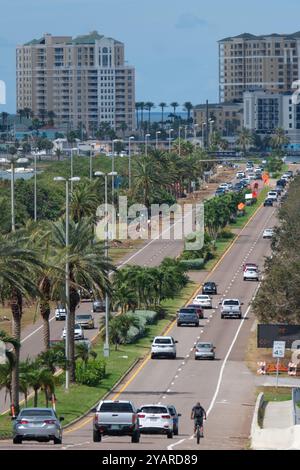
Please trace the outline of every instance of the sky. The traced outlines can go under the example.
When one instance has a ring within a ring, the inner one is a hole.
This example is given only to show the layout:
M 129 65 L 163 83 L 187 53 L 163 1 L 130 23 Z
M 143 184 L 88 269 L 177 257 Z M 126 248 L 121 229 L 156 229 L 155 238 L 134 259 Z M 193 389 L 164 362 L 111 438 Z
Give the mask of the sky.
M 46 32 L 55 35 L 69 35 L 76 36 L 96 30 L 101 34 L 114 38 L 125 43 L 125 52 L 127 63 L 136 67 L 136 101 L 153 101 L 156 105 L 163 100 L 168 103 L 175 101 L 181 104 L 190 100 L 194 105 L 202 103 L 207 99 L 211 102 L 218 102 L 218 50 L 217 41 L 225 37 L 250 32 L 254 34 L 279 33 L 290 33 L 300 30 L 299 14 L 300 10 L 299 0 L 252 0 L 248 2 L 237 0 L 105 0 L 0 0 L 0 79 L 5 81 L 7 89 L 6 105 L 0 105 L 0 111 L 15 112 L 15 49 L 17 45 L 42 36 Z

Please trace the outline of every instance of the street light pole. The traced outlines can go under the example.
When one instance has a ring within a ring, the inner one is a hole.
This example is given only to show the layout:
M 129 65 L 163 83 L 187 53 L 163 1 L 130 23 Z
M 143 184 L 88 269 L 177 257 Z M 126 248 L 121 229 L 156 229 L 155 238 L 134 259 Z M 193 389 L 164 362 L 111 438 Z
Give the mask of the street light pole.
M 149 132 L 148 134 L 145 134 L 145 155 L 147 156 L 148 143 L 148 139 L 150 136 Z
M 158 148 L 158 135 L 161 134 L 161 131 L 156 131 L 156 151 Z
M 206 125 L 206 124 L 204 121 L 202 124 L 202 148 L 205 148 L 204 135 L 204 128 Z
M 89 171 L 90 175 L 89 178 L 91 182 L 92 180 L 93 173 L 92 162 L 92 150 L 90 149 L 89 153 L 90 153 L 89 157 L 90 169 L 89 167 L 90 173 Z
M 213 124 L 215 121 L 211 119 L 209 121 L 209 145 L 211 145 L 211 141 L 213 128 Z
M 131 188 L 131 140 L 135 140 L 133 139 L 136 137 L 132 136 L 130 137 L 129 138 L 129 159 L 128 163 L 129 167 L 128 169 L 129 177 L 129 191 Z
M 13 160 L 11 162 L 11 222 L 12 232 L 15 232 L 15 204 L 14 187 L 15 169 L 15 164 Z
M 66 369 L 65 380 L 65 389 L 68 390 L 69 389 L 70 381 L 69 362 L 70 356 L 71 326 L 70 307 L 70 284 L 69 261 L 69 252 L 68 254 L 69 246 L 69 181 L 73 184 L 73 181 L 80 181 L 80 177 L 74 177 L 69 179 L 61 177 L 55 177 L 53 181 L 61 182 L 65 182 L 66 200 L 65 204 L 66 206 L 65 236 L 66 257 L 65 264 L 65 284 L 66 316 L 65 329 L 66 333 L 65 338 L 65 355 L 67 363 Z
M 185 125 L 185 140 L 187 140 L 187 131 L 188 127 L 189 126 Z
M 169 154 L 171 151 L 171 134 L 173 131 L 173 129 L 169 129 L 168 133 L 169 131 Z
M 179 158 L 181 155 L 181 131 L 182 127 L 180 125 L 178 131 L 180 132 L 178 133 L 179 137 Z
M 36 223 L 37 219 L 37 159 L 36 152 L 34 152 L 34 220 Z

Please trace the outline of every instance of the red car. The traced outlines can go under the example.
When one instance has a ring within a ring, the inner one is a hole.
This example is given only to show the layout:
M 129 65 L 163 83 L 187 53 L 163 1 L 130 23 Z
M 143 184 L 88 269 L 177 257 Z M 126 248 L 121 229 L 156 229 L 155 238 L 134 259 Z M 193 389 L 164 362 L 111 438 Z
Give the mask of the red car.
M 246 263 L 244 264 L 243 265 L 243 271 L 244 271 L 248 268 L 253 268 L 258 269 L 258 265 L 254 263 Z
M 191 308 L 195 309 L 198 315 L 199 319 L 203 319 L 204 317 L 204 315 L 202 307 L 197 305 L 191 304 L 186 307 L 187 308 Z

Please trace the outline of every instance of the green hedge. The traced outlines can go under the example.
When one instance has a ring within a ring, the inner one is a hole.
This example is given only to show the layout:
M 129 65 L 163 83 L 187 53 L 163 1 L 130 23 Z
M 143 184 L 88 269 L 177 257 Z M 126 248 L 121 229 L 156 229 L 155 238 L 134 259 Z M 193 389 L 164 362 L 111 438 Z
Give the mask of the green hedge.
M 134 343 L 138 339 L 145 335 L 146 326 L 149 324 L 153 324 L 157 320 L 159 313 L 155 311 L 141 310 L 137 310 L 134 312 L 128 312 L 128 316 L 129 314 L 138 320 L 138 326 L 131 326 L 129 330 L 126 343 L 129 344 Z
M 199 259 L 184 260 L 180 260 L 180 265 L 182 265 L 184 267 L 189 270 L 199 270 L 203 268 L 204 266 L 204 259 L 202 258 L 197 258 Z
M 93 360 L 85 364 L 84 361 L 76 362 L 76 372 L 75 370 L 76 377 L 76 381 L 84 385 L 91 386 L 96 386 L 100 384 L 101 380 L 105 377 L 106 369 L 106 363 L 103 361 L 99 361 Z

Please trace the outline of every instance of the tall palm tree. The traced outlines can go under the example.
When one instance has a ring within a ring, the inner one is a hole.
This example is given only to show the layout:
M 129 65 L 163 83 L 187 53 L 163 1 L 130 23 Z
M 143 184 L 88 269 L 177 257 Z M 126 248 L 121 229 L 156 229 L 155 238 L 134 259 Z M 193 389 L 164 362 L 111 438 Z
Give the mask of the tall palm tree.
M 285 130 L 281 128 L 276 128 L 278 129 L 275 129 L 274 135 L 271 140 L 271 145 L 277 149 L 282 149 L 283 146 L 288 144 L 290 140 L 288 136 L 286 134 Z
M 70 206 L 70 210 L 71 216 L 75 222 L 78 222 L 81 218 L 86 217 L 92 217 L 96 218 L 96 212 L 98 204 L 98 198 L 96 194 L 95 188 L 92 184 L 84 183 L 76 186 L 72 194 Z
M 10 400 L 10 405 L 12 402 L 12 371 L 15 364 L 15 356 L 13 352 L 6 347 L 5 354 L 6 358 L 6 362 L 4 364 L 0 363 L 0 389 L 5 388 L 5 400 L 8 393 Z M 19 342 L 15 340 L 15 338 L 9 335 L 4 331 L 0 330 L 0 340 L 6 345 L 12 346 L 15 348 L 19 347 Z
M 136 115 L 136 119 L 137 129 L 139 129 L 139 114 L 140 106 L 140 102 L 136 102 L 135 105 Z
M 28 238 L 16 233 L 12 233 L 7 236 L 0 236 L 0 282 L 1 296 L 5 296 L 8 300 L 12 311 L 12 335 L 16 342 L 13 346 L 14 352 L 15 360 L 12 372 L 12 401 L 15 407 L 17 413 L 19 409 L 19 363 L 21 330 L 21 320 L 23 312 L 23 297 L 32 298 L 38 295 L 39 291 L 36 285 L 34 272 L 42 266 L 37 254 L 34 250 L 28 248 Z
M 31 370 L 28 372 L 27 379 L 29 387 L 34 390 L 34 407 L 38 407 L 38 392 L 41 388 L 45 392 L 46 406 L 48 406 L 49 392 L 54 393 L 55 386 L 54 382 L 54 378 L 51 372 L 43 368 L 41 368 L 37 362 L 31 362 Z
M 237 141 L 238 145 L 242 148 L 244 157 L 246 154 L 246 150 L 249 145 L 251 145 L 251 144 L 253 140 L 253 136 L 250 130 L 244 128 L 243 127 L 238 136 L 238 140 Z
M 73 332 L 75 324 L 75 313 L 80 301 L 78 290 L 86 291 L 91 289 L 95 298 L 103 298 L 106 293 L 110 295 L 111 289 L 109 278 L 109 271 L 114 270 L 114 266 L 105 258 L 105 248 L 103 242 L 95 240 L 94 233 L 94 226 L 92 218 L 82 218 L 76 223 L 71 220 L 69 228 L 69 248 L 66 254 L 65 249 L 65 222 L 62 218 L 53 224 L 53 235 L 52 233 L 53 247 L 65 263 L 66 255 L 69 262 L 70 298 L 68 325 L 69 331 Z M 70 343 L 70 378 L 73 383 L 75 380 L 75 352 L 74 335 L 71 334 Z
M 193 108 L 193 104 L 190 102 L 188 101 L 183 104 L 184 108 L 187 112 L 187 122 L 190 123 L 191 116 L 191 112 Z
M 164 128 L 164 110 L 167 105 L 168 104 L 164 102 L 160 102 L 162 103 L 159 103 L 159 107 L 161 108 L 161 126 L 163 130 Z
M 150 131 L 151 119 L 151 109 L 155 106 L 153 102 L 146 102 L 145 105 L 145 109 L 148 110 L 148 131 Z
M 86 366 L 90 357 L 92 357 L 94 360 L 97 356 L 97 354 L 95 351 L 91 350 L 89 346 L 85 343 L 75 344 L 75 358 L 77 359 L 81 359 Z
M 153 159 L 143 156 L 135 161 L 133 168 L 133 177 L 134 181 L 133 190 L 135 195 L 142 195 L 143 199 L 143 202 L 148 209 L 150 208 L 150 196 L 154 196 L 155 191 L 162 186 L 165 177 L 157 172 L 157 168 L 154 164 Z
M 144 120 L 143 117 L 143 113 L 145 108 L 145 104 L 142 100 L 140 103 L 140 113 L 141 117 L 140 124 L 141 129 L 143 129 L 143 124 Z
M 177 109 L 179 105 L 180 104 L 176 102 L 172 102 L 171 104 L 170 102 L 170 106 L 173 108 L 173 112 L 174 116 L 173 121 L 175 121 L 176 117 L 176 109 Z

